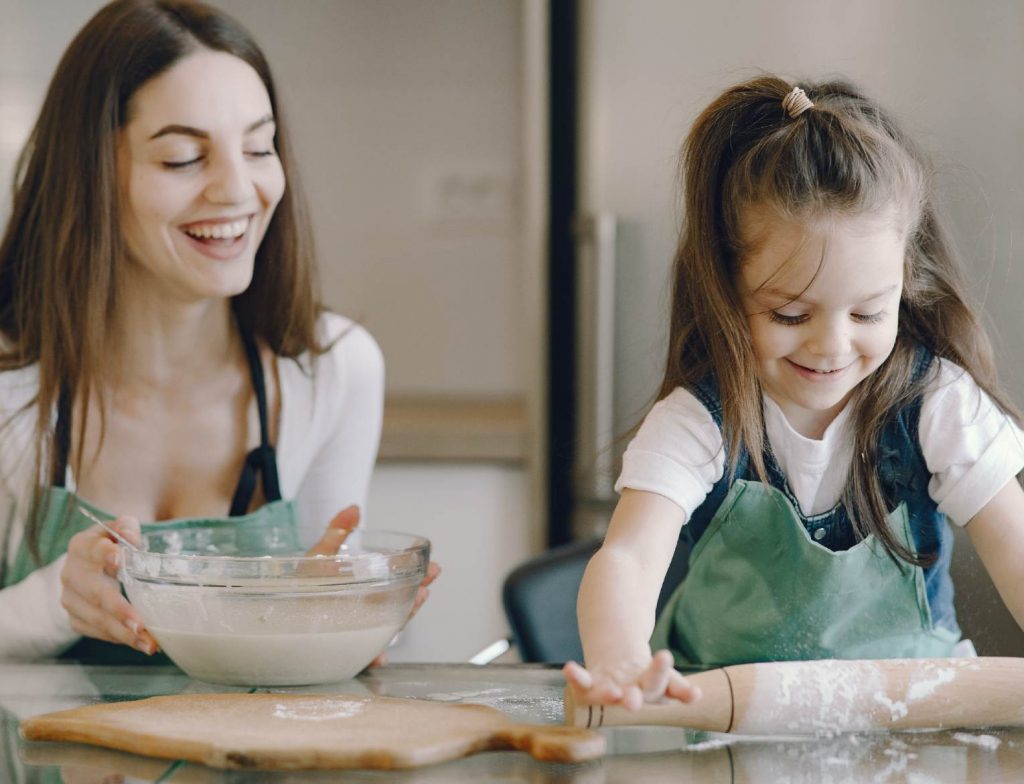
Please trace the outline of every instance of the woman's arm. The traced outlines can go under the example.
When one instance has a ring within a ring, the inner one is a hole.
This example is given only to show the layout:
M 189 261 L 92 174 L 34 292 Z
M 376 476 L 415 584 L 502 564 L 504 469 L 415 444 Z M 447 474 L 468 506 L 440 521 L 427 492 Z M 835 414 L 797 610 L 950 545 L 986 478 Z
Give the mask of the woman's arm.
M 28 660 L 56 656 L 69 647 L 79 637 L 72 629 L 66 613 L 61 605 L 61 572 L 66 557 L 61 557 L 54 562 L 33 572 L 20 582 L 0 590 L 0 659 Z
M 349 506 L 359 506 L 362 522 L 366 520 L 365 507 L 381 434 L 384 393 L 384 361 L 378 345 L 367 331 L 358 325 L 352 325 L 337 341 L 329 353 L 319 359 L 312 396 L 313 405 L 326 407 L 311 419 L 308 412 L 294 408 L 286 414 L 292 422 L 301 421 L 310 428 L 299 436 L 298 450 L 313 449 L 313 455 L 303 461 L 307 466 L 299 481 L 295 496 L 304 544 L 308 546 L 319 539 L 336 515 Z M 289 395 L 292 390 L 283 389 L 283 406 L 294 405 L 299 395 Z M 295 460 L 296 454 L 280 454 L 281 461 Z M 292 466 L 281 465 L 282 471 L 291 471 Z
M 683 509 L 658 494 L 626 489 L 615 509 L 604 543 L 587 566 L 578 598 L 578 618 L 586 665 L 585 670 L 572 663 L 565 668 L 566 677 L 582 702 L 619 703 L 634 709 L 645 699 L 657 699 L 666 695 L 684 700 L 696 696 L 683 677 L 672 669 L 670 656 L 663 654 L 653 657 L 648 642 L 654 627 L 658 595 L 676 547 L 684 516 Z
M 1002 599 L 1019 625 L 1024 630 L 1024 491 L 1015 478 L 1011 480 L 966 524 L 966 530 Z

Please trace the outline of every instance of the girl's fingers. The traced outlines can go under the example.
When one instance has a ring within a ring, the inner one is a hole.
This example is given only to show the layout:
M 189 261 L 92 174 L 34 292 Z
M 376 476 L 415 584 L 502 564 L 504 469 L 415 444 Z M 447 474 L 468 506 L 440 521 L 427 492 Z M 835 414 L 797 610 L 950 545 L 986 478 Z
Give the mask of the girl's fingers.
M 642 691 L 642 696 L 645 701 L 654 701 L 664 696 L 668 687 L 672 668 L 670 663 L 666 668 L 664 660 L 656 657 L 640 677 L 640 687 Z
M 644 704 L 644 695 L 640 687 L 636 685 L 628 685 L 622 691 L 622 695 L 619 702 L 623 707 L 630 711 L 636 711 Z
M 677 699 L 683 702 L 691 702 L 701 697 L 701 692 L 700 688 L 690 683 L 681 673 L 673 672 L 670 677 L 665 693 L 672 698 Z
M 568 661 L 563 667 L 562 671 L 569 684 L 576 687 L 581 690 L 589 690 L 593 685 L 593 678 L 587 670 L 575 661 Z

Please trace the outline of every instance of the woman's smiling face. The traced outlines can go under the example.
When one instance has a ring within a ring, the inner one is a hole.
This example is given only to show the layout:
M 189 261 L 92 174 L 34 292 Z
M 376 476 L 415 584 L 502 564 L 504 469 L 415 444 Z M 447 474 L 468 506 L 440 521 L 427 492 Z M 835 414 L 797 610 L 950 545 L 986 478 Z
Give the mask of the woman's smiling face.
M 224 53 L 200 48 L 142 86 L 131 99 L 128 122 L 119 138 L 118 163 L 121 186 L 122 230 L 129 257 L 130 284 L 151 287 L 161 295 L 186 302 L 237 295 L 247 288 L 252 278 L 255 255 L 285 188 L 284 174 L 274 146 L 275 125 L 269 95 L 257 72 L 240 58 Z
M 742 261 L 738 286 L 750 327 L 759 378 L 767 394 L 783 409 L 791 425 L 805 436 L 818 438 L 846 403 L 856 386 L 884 363 L 895 345 L 904 268 L 905 240 L 895 213 L 841 216 L 806 223 L 788 222 L 769 210 L 750 209 L 743 232 L 751 248 Z

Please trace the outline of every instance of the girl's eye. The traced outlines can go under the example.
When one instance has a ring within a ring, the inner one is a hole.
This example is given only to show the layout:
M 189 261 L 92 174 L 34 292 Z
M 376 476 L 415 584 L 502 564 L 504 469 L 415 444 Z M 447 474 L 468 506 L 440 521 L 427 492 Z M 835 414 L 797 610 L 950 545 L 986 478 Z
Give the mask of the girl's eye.
M 178 170 L 187 168 L 196 164 L 202 160 L 202 156 L 201 156 L 185 161 L 168 161 L 162 162 L 165 168 L 173 170 Z
M 769 317 L 772 322 L 784 325 L 796 325 L 802 323 L 807 319 L 807 315 L 788 316 L 773 310 L 769 312 Z
M 876 323 L 882 321 L 884 317 L 885 313 L 881 311 L 873 314 L 852 314 L 853 319 L 861 323 Z
M 274 156 L 276 154 L 274 150 L 260 150 L 258 151 L 252 151 L 245 153 L 251 157 L 261 158 Z

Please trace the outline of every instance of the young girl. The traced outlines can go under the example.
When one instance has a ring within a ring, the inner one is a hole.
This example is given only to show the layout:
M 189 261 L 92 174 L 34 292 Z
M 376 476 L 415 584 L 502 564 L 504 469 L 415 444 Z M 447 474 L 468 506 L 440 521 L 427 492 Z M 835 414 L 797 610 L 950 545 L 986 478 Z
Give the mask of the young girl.
M 845 81 L 795 86 L 766 76 L 730 88 L 699 116 L 684 146 L 685 223 L 676 256 L 667 368 L 659 397 L 626 452 L 617 488 L 622 492 L 603 545 L 587 567 L 577 608 L 587 668 L 568 662 L 564 674 L 580 700 L 637 707 L 644 699 L 694 699 L 698 694 L 673 666 L 698 668 L 764 660 L 949 656 L 962 649 L 949 572 L 952 538 L 946 519 L 965 528 L 1016 621 L 1024 625 L 1024 493 L 1015 477 L 1024 465 L 1019 418 L 998 386 L 989 343 L 967 299 L 953 253 L 936 218 L 926 162 L 888 116 Z M 665 585 L 664 607 L 656 613 L 669 562 L 690 547 L 688 572 L 681 585 Z
M 187 0 L 114 0 L 90 19 L 63 55 L 20 163 L 11 218 L 0 246 L 0 528 L 0 657 L 42 657 L 66 652 L 110 661 L 131 648 L 151 654 L 156 646 L 116 581 L 118 546 L 80 507 L 111 519 L 131 539 L 142 525 L 244 525 L 268 544 L 334 553 L 364 506 L 380 434 L 384 374 L 379 348 L 367 331 L 317 304 L 311 243 L 269 64 L 252 38 L 236 21 L 214 7 Z

